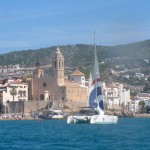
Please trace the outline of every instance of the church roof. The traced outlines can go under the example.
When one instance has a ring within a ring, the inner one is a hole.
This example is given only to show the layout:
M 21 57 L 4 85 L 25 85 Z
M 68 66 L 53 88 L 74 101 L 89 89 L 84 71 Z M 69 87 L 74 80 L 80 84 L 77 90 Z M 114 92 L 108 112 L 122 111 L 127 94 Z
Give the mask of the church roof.
M 77 70 L 72 73 L 71 76 L 85 76 L 82 72 L 77 69 Z

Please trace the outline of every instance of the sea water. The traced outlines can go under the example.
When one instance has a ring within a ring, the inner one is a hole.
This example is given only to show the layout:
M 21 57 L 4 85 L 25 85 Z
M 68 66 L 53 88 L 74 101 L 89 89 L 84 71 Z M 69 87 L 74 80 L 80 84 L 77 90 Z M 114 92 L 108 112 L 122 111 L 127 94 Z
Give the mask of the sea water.
M 68 125 L 65 120 L 43 120 L 41 123 L 36 120 L 20 120 L 0 121 L 0 150 L 150 150 L 150 119 L 142 118 L 120 118 L 117 125 L 100 125 L 80 124 Z

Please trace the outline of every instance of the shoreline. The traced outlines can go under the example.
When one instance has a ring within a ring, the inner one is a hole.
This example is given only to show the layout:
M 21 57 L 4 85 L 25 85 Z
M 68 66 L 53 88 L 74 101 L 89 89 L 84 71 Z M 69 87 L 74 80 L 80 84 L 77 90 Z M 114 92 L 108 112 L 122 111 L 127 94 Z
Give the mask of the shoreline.
M 150 114 L 134 114 L 130 115 L 132 114 L 128 115 L 127 114 L 125 115 L 116 115 L 120 118 L 150 118 Z M 4 121 L 15 120 L 32 120 L 41 121 L 45 119 L 37 118 L 31 118 L 33 117 L 29 118 L 4 118 L 0 117 L 0 121 Z M 50 119 L 53 120 L 58 120 L 56 119 Z M 115 114 L 111 114 L 109 115 L 113 115 Z M 63 120 L 66 119 L 65 117 Z
M 3 120 L 41 120 L 38 118 L 4 118 L 0 117 L 0 121 Z
M 135 118 L 150 118 L 150 114 L 133 114 Z

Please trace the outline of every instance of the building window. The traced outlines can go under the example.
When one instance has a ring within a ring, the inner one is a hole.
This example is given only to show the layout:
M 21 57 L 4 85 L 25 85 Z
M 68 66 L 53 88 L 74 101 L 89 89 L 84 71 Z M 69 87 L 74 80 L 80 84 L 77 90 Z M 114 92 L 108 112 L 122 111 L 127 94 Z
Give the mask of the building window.
M 55 68 L 57 68 L 57 62 L 55 60 Z
M 40 96 L 40 100 L 44 100 L 44 95 L 42 93 Z
M 47 85 L 45 81 L 43 84 L 43 87 L 46 87 Z

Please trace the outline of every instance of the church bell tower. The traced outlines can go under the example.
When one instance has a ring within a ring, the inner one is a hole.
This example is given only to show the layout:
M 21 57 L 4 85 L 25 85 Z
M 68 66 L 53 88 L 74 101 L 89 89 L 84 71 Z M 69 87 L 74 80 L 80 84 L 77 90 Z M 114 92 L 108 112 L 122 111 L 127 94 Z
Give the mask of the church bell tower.
M 64 57 L 60 51 L 59 47 L 57 47 L 56 50 L 56 52 L 54 56 L 52 64 L 53 66 L 53 76 L 55 79 L 55 81 L 56 79 L 59 86 L 65 85 L 64 84 Z

